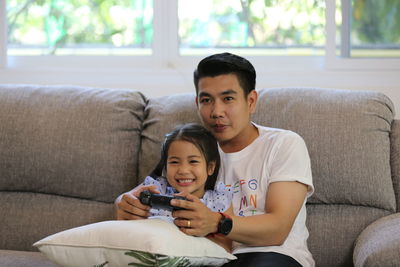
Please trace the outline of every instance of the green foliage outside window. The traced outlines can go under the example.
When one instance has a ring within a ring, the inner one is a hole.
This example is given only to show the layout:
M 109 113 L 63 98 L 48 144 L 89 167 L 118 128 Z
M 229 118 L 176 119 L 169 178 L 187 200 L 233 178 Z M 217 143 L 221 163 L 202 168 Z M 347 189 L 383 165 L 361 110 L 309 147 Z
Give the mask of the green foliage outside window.
M 267 47 L 320 46 L 325 44 L 325 0 L 299 0 L 295 1 L 283 0 L 215 0 L 195 1 L 179 0 L 178 5 L 179 10 L 181 46 L 186 47 Z
M 153 40 L 153 0 L 7 0 L 8 47 L 17 49 L 24 48 L 41 49 L 43 54 L 59 54 L 62 49 L 109 49 L 120 48 L 151 49 Z M 179 44 L 181 49 L 224 48 L 263 48 L 268 49 L 307 48 L 323 48 L 326 42 L 325 23 L 325 0 L 178 0 Z M 351 37 L 352 49 L 363 47 L 377 49 L 388 48 L 400 50 L 400 0 L 352 0 Z M 339 4 L 337 11 L 341 12 Z
M 399 48 L 400 44 L 400 0 L 353 0 L 353 4 L 352 37 L 352 42 L 354 45 L 373 44 L 383 46 L 390 46 Z
M 153 36 L 152 21 L 153 16 L 152 1 L 144 0 L 8 0 L 7 5 L 8 35 L 8 42 L 10 46 L 44 47 L 49 49 L 49 54 L 54 54 L 58 48 L 73 47 L 132 47 L 147 48 L 151 46 Z

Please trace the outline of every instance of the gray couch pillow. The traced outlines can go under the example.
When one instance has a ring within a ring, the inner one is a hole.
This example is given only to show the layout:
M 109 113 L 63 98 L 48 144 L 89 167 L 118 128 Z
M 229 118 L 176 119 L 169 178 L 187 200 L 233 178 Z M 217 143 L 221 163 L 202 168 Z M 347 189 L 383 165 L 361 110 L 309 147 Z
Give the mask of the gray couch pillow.
M 395 197 L 391 178 L 390 163 L 390 143 L 389 134 L 394 116 L 393 105 L 389 98 L 380 93 L 369 91 L 335 90 L 302 88 L 283 88 L 260 90 L 257 111 L 254 117 L 255 122 L 267 126 L 287 129 L 295 131 L 305 139 L 311 158 L 313 177 L 315 188 L 315 193 L 309 201 L 311 203 L 342 204 L 350 204 L 374 207 L 395 211 Z
M 161 142 L 164 138 L 164 135 L 170 131 L 176 126 L 183 123 L 196 122 L 200 123 L 195 102 L 195 93 L 188 93 L 149 99 L 145 111 L 145 118 L 143 123 L 142 142 L 142 146 L 139 164 L 139 179 L 142 179 L 150 173 L 158 162 L 160 158 L 160 146 Z
M 113 202 L 119 194 L 135 186 L 137 174 L 137 160 L 140 141 L 141 121 L 145 104 L 144 98 L 140 93 L 131 90 L 117 89 L 113 90 L 68 86 L 49 87 L 43 86 L 19 85 L 1 85 L 0 90 L 0 177 L 0 191 L 23 191 L 44 193 L 83 198 L 107 202 Z

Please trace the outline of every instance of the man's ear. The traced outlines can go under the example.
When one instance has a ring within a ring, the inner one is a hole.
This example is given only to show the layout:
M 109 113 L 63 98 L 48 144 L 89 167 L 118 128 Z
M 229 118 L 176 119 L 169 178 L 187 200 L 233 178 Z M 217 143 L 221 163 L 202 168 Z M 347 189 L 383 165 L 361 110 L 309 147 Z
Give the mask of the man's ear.
M 211 161 L 208 163 L 207 172 L 208 176 L 212 175 L 214 173 L 216 165 L 216 162 L 215 161 Z
M 253 114 L 255 112 L 256 108 L 256 106 L 258 98 L 258 92 L 257 94 L 256 90 L 251 90 L 248 95 L 247 98 L 249 109 L 251 114 Z
M 198 97 L 196 95 L 195 100 L 196 106 L 198 109 Z

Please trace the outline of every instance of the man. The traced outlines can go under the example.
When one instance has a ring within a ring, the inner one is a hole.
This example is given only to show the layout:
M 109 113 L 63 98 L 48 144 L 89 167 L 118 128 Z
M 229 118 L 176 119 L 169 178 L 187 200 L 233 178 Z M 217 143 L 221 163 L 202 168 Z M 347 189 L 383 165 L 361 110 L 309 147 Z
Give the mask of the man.
M 170 204 L 186 209 L 174 211 L 175 223 L 186 235 L 203 236 L 219 233 L 234 241 L 233 252 L 238 258 L 225 266 L 314 266 L 314 261 L 307 247 L 308 231 L 305 224 L 306 216 L 306 200 L 313 192 L 309 155 L 303 139 L 298 135 L 290 131 L 259 126 L 251 122 L 251 115 L 255 110 L 258 96 L 255 90 L 256 73 L 251 63 L 242 57 L 228 53 L 210 55 L 200 62 L 194 74 L 194 81 L 196 89 L 196 102 L 199 115 L 203 124 L 218 140 L 221 158 L 221 168 L 218 178 L 233 189 L 233 200 L 234 216 L 212 212 L 195 197 L 191 195 L 185 195 L 189 201 L 179 200 L 172 200 Z M 142 188 L 137 188 L 120 196 L 116 201 L 118 219 L 131 219 L 146 218 L 148 214 L 148 207 L 141 205 L 137 197 Z

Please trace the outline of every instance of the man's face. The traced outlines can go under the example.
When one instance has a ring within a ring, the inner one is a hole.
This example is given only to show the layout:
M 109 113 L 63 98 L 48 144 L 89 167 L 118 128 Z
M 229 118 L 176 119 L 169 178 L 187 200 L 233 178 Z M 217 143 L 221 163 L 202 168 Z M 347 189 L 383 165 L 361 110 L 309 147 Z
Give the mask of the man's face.
M 244 92 L 240 85 L 236 75 L 232 74 L 226 74 L 213 77 L 205 77 L 200 79 L 198 85 L 198 95 L 196 99 L 199 114 L 203 124 L 215 137 L 218 141 L 222 149 L 225 151 L 224 147 L 236 148 L 241 149 L 248 145 L 250 139 L 254 137 L 254 128 L 250 121 L 250 115 L 254 112 L 257 98 L 257 94 L 254 90 L 245 98 Z

